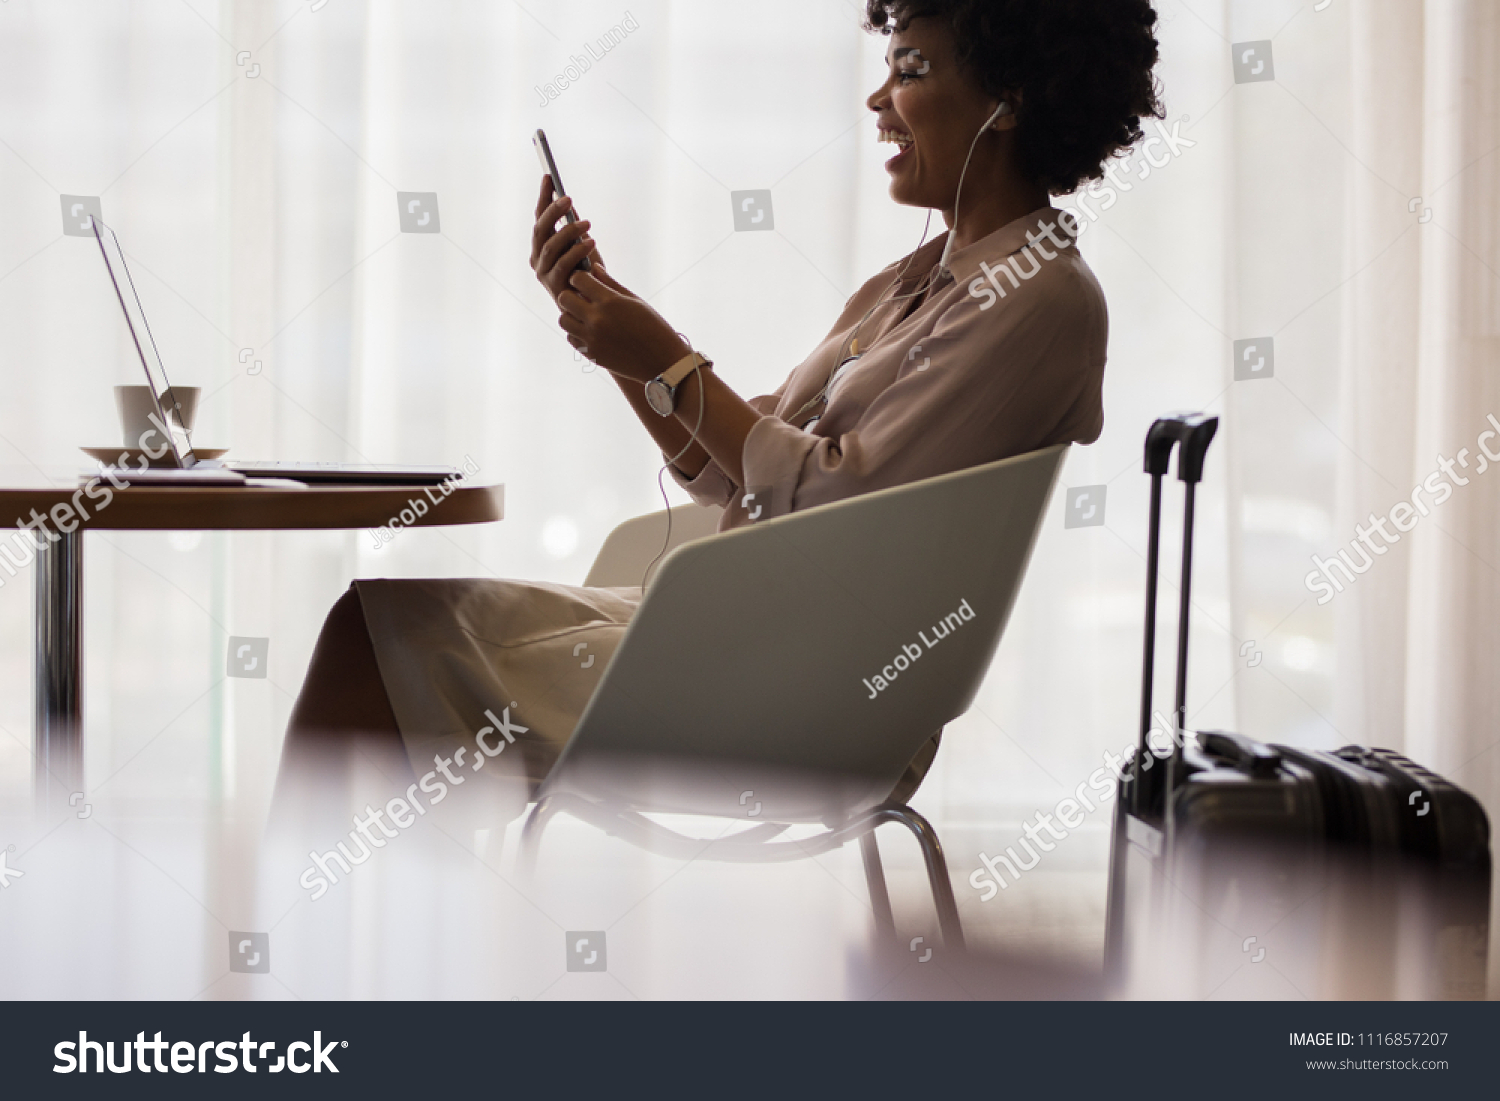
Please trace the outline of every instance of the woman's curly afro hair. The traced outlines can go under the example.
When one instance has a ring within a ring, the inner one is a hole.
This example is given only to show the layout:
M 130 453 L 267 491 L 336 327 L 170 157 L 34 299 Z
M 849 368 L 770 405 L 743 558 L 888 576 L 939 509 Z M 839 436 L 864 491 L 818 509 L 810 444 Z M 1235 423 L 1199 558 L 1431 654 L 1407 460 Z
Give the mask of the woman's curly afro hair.
M 1164 116 L 1152 70 L 1159 56 L 1154 31 L 1157 16 L 1148 0 L 867 0 L 866 29 L 888 35 L 920 17 L 944 21 L 953 31 L 959 59 L 987 93 L 998 99 L 1003 91 L 1019 91 L 1017 139 L 1022 171 L 1054 195 L 1071 193 L 1086 180 L 1102 179 L 1107 162 L 1141 138 L 1140 119 Z

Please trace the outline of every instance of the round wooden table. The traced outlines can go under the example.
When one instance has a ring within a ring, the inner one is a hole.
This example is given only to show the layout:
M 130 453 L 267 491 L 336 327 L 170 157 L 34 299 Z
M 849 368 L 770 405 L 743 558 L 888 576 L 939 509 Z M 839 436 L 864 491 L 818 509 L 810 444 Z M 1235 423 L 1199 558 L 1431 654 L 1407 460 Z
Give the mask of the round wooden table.
M 35 556 L 35 641 L 34 776 L 38 796 L 50 803 L 47 792 L 80 790 L 82 775 L 81 627 L 82 601 L 82 535 L 89 530 L 293 530 L 377 528 L 408 512 L 413 527 L 487 523 L 504 518 L 504 486 L 457 486 L 445 497 L 435 485 L 429 493 L 419 486 L 213 487 L 130 486 L 119 490 L 100 480 L 91 496 L 78 487 L 0 488 L 0 524 L 23 529 L 5 538 L 10 557 L 0 556 L 0 567 L 14 576 L 17 566 L 24 566 L 28 540 Z M 426 507 L 418 516 L 417 500 Z

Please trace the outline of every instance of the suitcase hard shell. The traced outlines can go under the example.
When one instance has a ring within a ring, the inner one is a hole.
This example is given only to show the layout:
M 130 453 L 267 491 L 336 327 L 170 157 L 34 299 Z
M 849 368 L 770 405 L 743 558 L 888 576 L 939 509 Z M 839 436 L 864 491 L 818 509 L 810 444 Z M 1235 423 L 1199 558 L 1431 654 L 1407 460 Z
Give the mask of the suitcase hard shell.
M 1484 997 L 1491 876 L 1489 825 L 1484 810 L 1470 794 L 1392 750 L 1348 746 L 1333 752 L 1267 744 L 1225 730 L 1185 734 L 1185 693 L 1194 493 L 1217 419 L 1187 415 L 1157 421 L 1146 438 L 1146 471 L 1152 478 L 1140 742 L 1118 789 L 1112 846 L 1105 954 L 1110 977 L 1124 981 L 1129 959 L 1138 971 L 1195 970 L 1184 958 L 1195 946 L 1203 960 L 1217 938 L 1219 961 L 1242 933 L 1245 958 L 1264 959 L 1255 929 L 1279 930 L 1298 966 L 1287 968 L 1325 997 Z M 1162 481 L 1174 446 L 1180 447 L 1178 471 L 1186 492 L 1175 711 L 1170 730 L 1152 730 L 1151 698 Z M 1191 975 L 1181 983 L 1158 983 L 1155 992 L 1193 994 Z

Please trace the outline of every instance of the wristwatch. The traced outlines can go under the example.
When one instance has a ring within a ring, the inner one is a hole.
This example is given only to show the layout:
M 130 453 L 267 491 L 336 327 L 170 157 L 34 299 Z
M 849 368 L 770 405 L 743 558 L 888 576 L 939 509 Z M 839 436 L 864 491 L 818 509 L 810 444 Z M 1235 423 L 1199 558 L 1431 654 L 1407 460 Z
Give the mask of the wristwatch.
M 682 382 L 697 369 L 713 367 L 712 361 L 698 352 L 689 352 L 660 375 L 645 384 L 645 396 L 652 409 L 662 416 L 669 416 L 674 413 L 677 402 L 677 392 Z

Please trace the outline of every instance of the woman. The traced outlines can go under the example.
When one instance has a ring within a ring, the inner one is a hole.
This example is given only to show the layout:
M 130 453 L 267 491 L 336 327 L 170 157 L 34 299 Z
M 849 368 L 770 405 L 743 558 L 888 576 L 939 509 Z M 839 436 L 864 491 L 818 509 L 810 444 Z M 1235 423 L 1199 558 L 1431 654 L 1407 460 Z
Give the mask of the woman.
M 1155 16 L 1147 0 L 868 0 L 867 27 L 889 36 L 887 80 L 867 99 L 881 139 L 899 147 L 887 165 L 894 201 L 940 212 L 949 231 L 875 276 L 852 297 L 824 340 L 775 393 L 746 401 L 660 315 L 612 276 L 584 220 L 557 229 L 572 199 L 555 200 L 544 178 L 533 237 L 531 266 L 560 309 L 559 323 L 573 345 L 612 374 L 625 398 L 695 501 L 725 506 L 725 528 L 1065 442 L 1092 442 L 1100 435 L 1107 320 L 1103 295 L 1048 196 L 1072 192 L 1140 137 L 1140 118 L 1161 115 L 1153 81 Z M 556 760 L 642 594 L 640 589 L 590 589 L 515 581 L 357 581 L 329 614 L 290 720 L 282 777 L 352 748 L 379 762 L 387 777 L 429 792 L 474 779 L 507 779 L 519 806 Z M 936 738 L 912 764 L 896 795 L 913 791 L 935 752 Z

